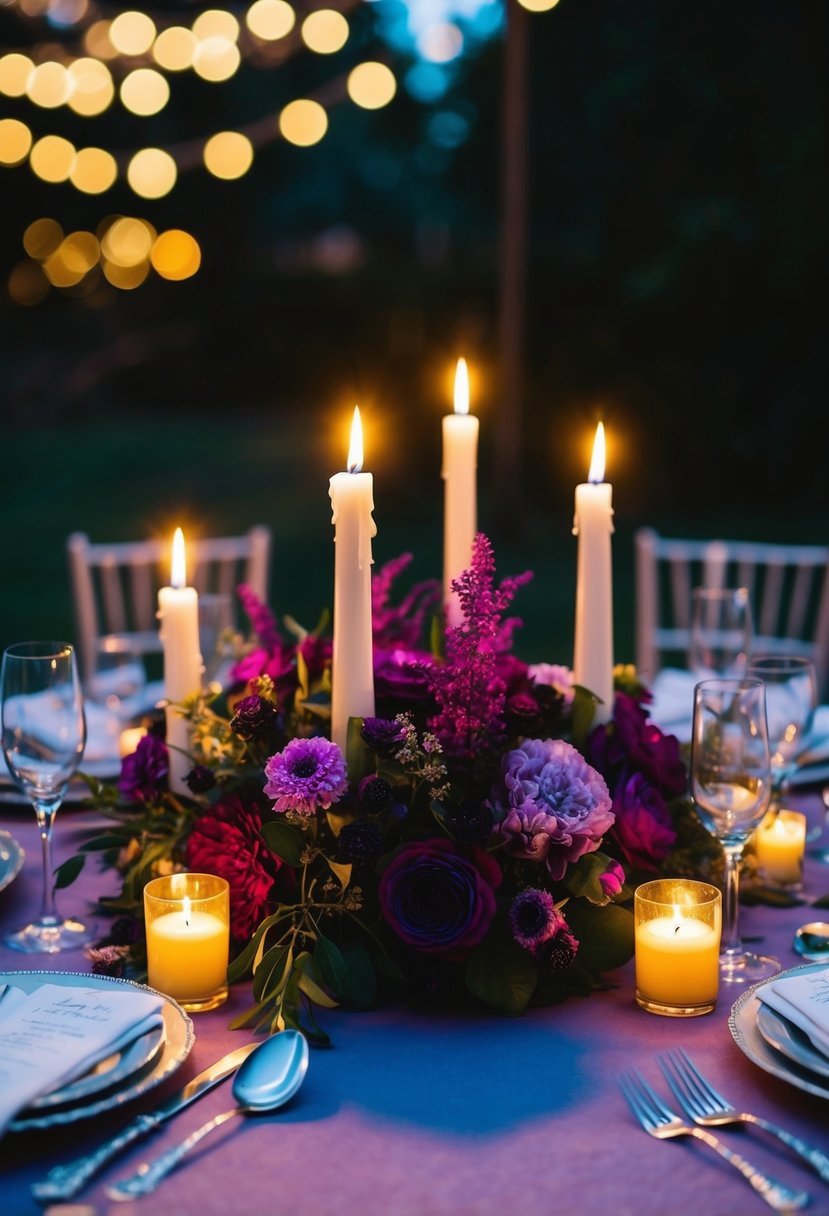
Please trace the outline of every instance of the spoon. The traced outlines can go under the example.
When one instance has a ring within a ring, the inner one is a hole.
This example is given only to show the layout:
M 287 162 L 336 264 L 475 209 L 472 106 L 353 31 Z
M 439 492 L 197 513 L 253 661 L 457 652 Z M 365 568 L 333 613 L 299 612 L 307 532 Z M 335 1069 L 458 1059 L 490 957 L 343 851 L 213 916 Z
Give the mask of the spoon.
M 829 961 L 829 923 L 823 922 L 812 922 L 799 927 L 794 936 L 793 947 L 796 952 L 809 961 L 818 962 Z
M 106 1188 L 108 1198 L 118 1201 L 128 1200 L 151 1192 L 191 1149 L 213 1130 L 237 1114 L 248 1114 L 277 1109 L 288 1101 L 299 1089 L 307 1072 L 309 1053 L 307 1039 L 297 1030 L 287 1029 L 262 1042 L 243 1062 L 236 1073 L 231 1090 L 238 1105 L 211 1119 L 151 1163 L 144 1162 L 134 1174 Z

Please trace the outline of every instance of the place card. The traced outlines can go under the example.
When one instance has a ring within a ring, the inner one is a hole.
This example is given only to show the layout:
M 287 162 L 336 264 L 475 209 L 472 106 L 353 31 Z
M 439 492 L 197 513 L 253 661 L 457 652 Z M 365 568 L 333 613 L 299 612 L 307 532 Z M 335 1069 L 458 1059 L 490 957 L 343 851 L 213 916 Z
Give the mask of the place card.
M 46 983 L 31 993 L 23 994 L 18 989 L 8 989 L 0 1003 L 0 1136 L 18 1112 L 39 1096 L 52 1091 L 88 1071 L 98 1062 L 162 1022 L 164 999 L 156 994 L 112 984 L 112 988 L 88 988 Z

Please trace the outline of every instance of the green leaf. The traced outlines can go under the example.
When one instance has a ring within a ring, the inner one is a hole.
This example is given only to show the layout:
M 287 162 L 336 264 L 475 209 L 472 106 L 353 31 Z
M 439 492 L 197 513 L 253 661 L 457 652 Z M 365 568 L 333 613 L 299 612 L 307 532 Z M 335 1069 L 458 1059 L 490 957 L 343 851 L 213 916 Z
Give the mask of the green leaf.
M 373 1007 L 377 994 L 377 978 L 370 954 L 364 943 L 357 941 L 342 949 L 346 965 L 347 983 L 345 991 L 341 993 L 342 1003 L 350 1009 L 365 1010 Z
M 572 706 L 572 723 L 573 743 L 578 749 L 582 750 L 595 715 L 595 711 L 598 699 L 591 691 L 580 685 L 574 685 L 574 698 Z
M 577 959 L 579 964 L 597 972 L 614 969 L 623 965 L 634 955 L 634 919 L 631 911 L 614 903 L 599 907 L 585 900 L 573 900 L 568 903 L 565 913 L 568 924 L 579 942 Z
M 342 1000 L 348 988 L 348 971 L 346 961 L 341 951 L 337 945 L 320 932 L 318 934 L 313 956 L 322 982 L 330 989 L 333 994 Z
M 228 982 L 234 983 L 242 979 L 248 972 L 253 964 L 261 943 L 268 930 L 276 923 L 290 913 L 283 912 L 272 914 L 263 920 L 238 956 L 230 962 L 228 970 Z
M 432 653 L 436 658 L 443 659 L 445 656 L 445 621 L 442 613 L 438 614 L 434 614 L 431 619 L 430 636 L 430 648 Z
M 54 870 L 55 880 L 53 886 L 53 891 L 67 887 L 73 883 L 79 875 L 84 867 L 86 858 L 82 855 L 76 855 L 63 863 Z
M 291 951 L 289 945 L 278 943 L 265 952 L 253 976 L 253 998 L 258 1001 L 268 996 L 274 996 L 283 986 L 287 970 L 290 966 Z
M 305 842 L 300 832 L 279 818 L 265 823 L 261 830 L 261 835 L 269 850 L 288 864 L 297 867 L 301 864 L 301 858 L 305 848 Z
M 362 738 L 361 731 L 364 719 L 360 717 L 350 717 L 348 721 L 346 749 L 346 761 L 349 780 L 354 783 L 359 783 L 364 777 L 374 773 L 376 765 L 374 754 Z
M 346 864 L 336 862 L 327 857 L 325 859 L 330 869 L 339 882 L 343 890 L 347 888 L 351 880 L 353 867 L 351 863 Z
M 244 1028 L 256 1022 L 256 1021 L 271 1002 L 271 998 L 267 998 L 236 1017 L 229 1023 L 229 1028 L 233 1030 Z
M 114 848 L 121 849 L 127 844 L 132 834 L 128 832 L 120 835 L 113 833 L 97 836 L 87 841 L 81 845 L 81 851 L 85 853 L 96 851 L 101 851 Z
M 515 943 L 508 940 L 485 942 L 471 953 L 465 964 L 464 977 L 468 990 L 482 1001 L 503 1013 L 512 1016 L 518 1016 L 525 1010 L 535 990 L 537 982 L 537 969 L 530 955 Z
M 600 879 L 607 869 L 611 859 L 599 851 L 581 857 L 576 864 L 569 869 L 565 883 L 574 896 L 586 898 L 595 905 L 604 906 L 610 901 L 601 884 Z
M 312 956 L 305 952 L 297 957 L 296 965 L 299 973 L 299 988 L 312 1002 L 325 1008 L 332 1009 L 338 1007 L 338 1002 L 331 997 L 321 986 L 316 975 Z

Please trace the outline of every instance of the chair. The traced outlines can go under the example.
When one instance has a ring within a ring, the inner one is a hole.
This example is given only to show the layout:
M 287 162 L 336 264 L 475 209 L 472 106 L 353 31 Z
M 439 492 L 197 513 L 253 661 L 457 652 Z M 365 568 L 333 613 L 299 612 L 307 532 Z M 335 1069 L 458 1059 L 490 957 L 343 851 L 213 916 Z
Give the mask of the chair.
M 92 679 L 101 656 L 116 653 L 143 656 L 161 652 L 156 616 L 158 588 L 170 580 L 170 544 L 159 539 L 132 542 L 92 543 L 87 534 L 78 531 L 66 539 L 76 630 L 76 639 L 82 678 L 87 685 Z M 187 540 L 187 582 L 198 590 L 200 609 L 220 609 L 223 615 L 222 625 L 233 625 L 235 618 L 235 588 L 242 582 L 249 584 L 260 598 L 267 599 L 269 581 L 272 535 L 271 528 L 258 524 L 239 536 Z
M 829 664 L 829 546 L 777 544 L 729 540 L 690 540 L 664 537 L 651 528 L 640 528 L 635 534 L 636 619 L 636 665 L 643 678 L 651 682 L 664 665 L 686 666 L 689 641 L 692 592 L 694 587 L 746 586 L 751 599 L 755 628 L 754 653 L 807 654 L 815 660 L 821 697 L 826 693 Z

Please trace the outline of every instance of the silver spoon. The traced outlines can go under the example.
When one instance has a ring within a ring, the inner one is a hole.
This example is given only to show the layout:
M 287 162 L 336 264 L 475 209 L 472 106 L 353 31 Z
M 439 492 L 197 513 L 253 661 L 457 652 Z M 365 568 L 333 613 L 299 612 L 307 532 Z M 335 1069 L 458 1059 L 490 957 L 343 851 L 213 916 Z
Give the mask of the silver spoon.
M 819 962 L 829 961 L 829 923 L 823 922 L 811 922 L 798 928 L 794 936 L 793 947 L 795 951 L 808 961 Z
M 235 1107 L 214 1117 L 151 1163 L 143 1163 L 134 1174 L 106 1188 L 108 1198 L 118 1201 L 128 1200 L 151 1192 L 191 1149 L 213 1130 L 237 1114 L 248 1114 L 276 1109 L 288 1101 L 299 1089 L 307 1072 L 309 1053 L 307 1041 L 300 1032 L 288 1029 L 263 1041 L 243 1062 L 236 1073 L 232 1086 L 232 1093 L 237 1102 Z

